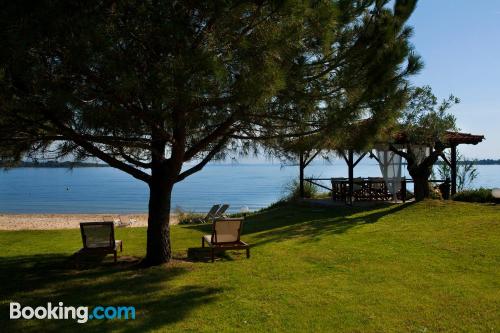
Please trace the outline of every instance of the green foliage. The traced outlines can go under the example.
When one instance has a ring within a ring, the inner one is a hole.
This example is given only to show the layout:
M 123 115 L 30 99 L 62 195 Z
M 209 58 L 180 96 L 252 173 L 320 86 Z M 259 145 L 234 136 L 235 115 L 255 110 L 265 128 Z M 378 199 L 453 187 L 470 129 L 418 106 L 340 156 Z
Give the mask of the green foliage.
M 292 179 L 285 187 L 285 194 L 284 199 L 289 201 L 290 200 L 295 200 L 300 198 L 300 182 L 296 179 Z M 319 193 L 319 188 L 315 185 L 309 182 L 304 181 L 304 196 L 307 198 L 312 198 L 316 197 Z
M 404 24 L 415 8 L 416 1 L 395 1 L 393 9 L 388 8 L 387 1 L 292 1 L 280 2 L 202 1 L 125 1 L 109 3 L 96 0 L 85 3 L 46 0 L 33 5 L 29 0 L 6 3 L 0 16 L 2 39 L 5 46 L 0 52 L 0 159 L 17 160 L 27 156 L 49 155 L 56 158 L 70 155 L 80 159 L 93 155 L 141 180 L 150 180 L 143 168 L 152 168 L 154 155 L 173 173 L 178 173 L 180 163 L 205 157 L 204 161 L 184 175 L 179 180 L 199 170 L 211 159 L 224 157 L 226 152 L 234 150 L 249 151 L 252 142 L 239 139 L 268 136 L 284 139 L 321 132 L 323 137 L 349 126 L 355 121 L 368 117 L 380 124 L 401 105 L 406 78 L 420 69 L 421 65 L 409 42 L 412 30 Z M 320 140 L 319 146 L 329 145 L 329 140 Z
M 266 332 L 496 332 L 500 331 L 498 280 L 500 269 L 500 212 L 499 206 L 453 202 L 426 201 L 416 204 L 364 207 L 311 208 L 293 205 L 269 210 L 246 218 L 241 239 L 253 245 L 250 259 L 246 259 L 243 253 L 228 251 L 215 264 L 185 260 L 188 248 L 199 248 L 201 235 L 211 232 L 209 225 L 171 226 L 175 260 L 171 264 L 145 269 L 135 268 L 131 260 L 145 256 L 146 228 L 118 228 L 116 237 L 124 242 L 124 252 L 118 256 L 120 262 L 114 266 L 111 255 L 102 263 L 96 262 L 81 270 L 74 270 L 71 254 L 81 247 L 79 230 L 23 231 L 1 231 L 0 284 L 0 326 L 3 332 L 180 332 L 192 331 L 211 332 L 232 332 L 239 331 Z M 71 320 L 8 320 L 8 306 L 13 300 L 32 307 L 62 301 L 66 305 L 134 305 L 137 311 L 135 320 L 92 320 L 84 324 L 77 324 Z
M 322 49 L 323 45 L 312 44 L 310 52 L 302 54 L 294 60 L 292 70 L 286 74 L 285 89 L 281 90 L 268 106 L 273 111 L 286 117 L 269 118 L 267 128 L 272 134 L 264 143 L 269 154 L 286 162 L 302 163 L 306 165 L 316 156 L 325 156 L 330 151 L 347 145 L 360 149 L 375 140 L 381 129 L 396 118 L 406 99 L 405 89 L 408 77 L 418 72 L 422 66 L 420 59 L 413 51 L 409 40 L 412 34 L 412 29 L 404 24 L 415 8 L 416 1 L 395 1 L 393 9 L 388 8 L 388 1 L 365 1 L 359 2 L 335 1 L 331 34 L 328 35 L 331 39 L 326 50 Z M 303 133 L 299 137 L 290 133 Z
M 410 144 L 423 145 L 434 147 L 436 143 L 445 142 L 444 134 L 448 131 L 456 130 L 456 117 L 447 111 L 454 105 L 461 102 L 456 96 L 451 95 L 439 103 L 437 97 L 434 95 L 430 86 L 412 88 L 409 93 L 409 100 L 408 104 L 400 118 L 399 125 L 399 130 L 405 135 L 406 139 Z
M 148 183 L 152 179 L 143 169 L 158 168 L 168 173 L 171 181 L 180 181 L 200 169 L 211 159 L 224 157 L 229 150 L 249 150 L 252 141 L 240 139 L 300 137 L 310 133 L 330 133 L 336 128 L 343 128 L 364 117 L 385 118 L 401 105 L 406 78 L 420 69 L 421 65 L 410 44 L 411 29 L 405 25 L 417 1 L 397 0 L 392 10 L 386 1 L 277 1 L 249 2 L 233 1 L 124 1 L 112 3 L 95 0 L 86 3 L 43 0 L 34 5 L 29 0 L 6 3 L 0 15 L 1 37 L 5 47 L 0 51 L 0 158 L 6 160 L 45 155 L 57 158 L 70 155 L 79 159 L 94 156 Z M 202 161 L 180 177 L 183 163 L 191 160 Z
M 203 214 L 193 212 L 189 211 L 186 211 L 179 206 L 176 206 L 174 209 L 175 218 L 177 219 L 179 224 L 189 224 L 196 223 L 199 219 L 203 217 Z
M 132 159 L 151 160 L 152 150 L 145 145 L 154 135 L 173 151 L 172 146 L 178 144 L 192 150 L 182 158 L 189 160 L 204 154 L 230 140 L 228 136 L 242 127 L 251 127 L 255 114 L 263 115 L 262 106 L 283 87 L 286 74 L 290 66 L 284 60 L 306 51 L 297 40 L 321 37 L 322 30 L 318 28 L 317 35 L 303 27 L 308 20 L 318 25 L 316 12 L 305 2 L 291 1 L 284 5 L 273 2 L 205 1 L 196 2 L 180 1 L 123 1 L 116 3 L 93 1 L 84 3 L 59 1 L 39 1 L 36 6 L 27 0 L 5 5 L 2 12 L 2 39 L 5 46 L 0 54 L 0 68 L 4 74 L 1 81 L 0 98 L 2 105 L 0 124 L 2 138 L 3 157 L 20 157 L 27 152 L 42 154 L 51 142 L 57 142 L 57 156 L 72 154 L 82 158 L 99 153 L 85 143 L 94 144 L 109 156 L 130 164 Z M 196 145 L 219 128 L 212 140 Z M 320 6 L 325 11 L 330 6 Z
M 461 191 L 457 193 L 451 198 L 456 201 L 471 202 L 484 203 L 491 202 L 495 202 L 490 189 L 480 188 L 478 189 L 473 189 Z
M 247 152 L 256 146 L 254 139 L 303 137 L 315 133 L 327 134 L 337 128 L 346 128 L 356 119 L 371 117 L 375 128 L 402 106 L 407 77 L 420 69 L 421 64 L 409 41 L 412 31 L 405 24 L 415 6 L 416 0 L 395 0 L 392 10 L 387 1 L 302 1 L 298 0 L 274 1 L 205 0 L 201 1 L 105 1 L 21 0 L 4 3 L 0 15 L 0 37 L 3 46 L 0 50 L 0 160 L 19 160 L 25 157 L 74 157 L 79 160 L 94 156 L 148 184 L 150 188 L 150 223 L 163 228 L 173 186 L 201 169 L 211 160 L 224 157 L 231 151 Z M 168 260 L 170 243 L 159 233 L 151 233 L 147 262 L 159 264 Z M 196 163 L 188 168 L 184 168 L 189 161 Z
M 401 156 L 406 160 L 408 172 L 414 181 L 415 187 L 415 196 L 416 200 L 421 200 L 430 196 L 429 185 L 427 181 L 432 173 L 433 167 L 439 157 L 448 146 L 446 139 L 446 132 L 456 130 L 455 117 L 447 111 L 454 105 L 460 103 L 459 99 L 451 95 L 440 103 L 429 86 L 422 87 L 414 87 L 408 90 L 408 101 L 407 106 L 401 114 L 397 125 L 388 132 L 386 139 L 390 142 L 397 141 L 398 145 L 390 145 L 390 149 Z
M 409 92 L 409 98 L 407 106 L 401 114 L 397 125 L 388 135 L 393 136 L 395 131 L 399 133 L 397 138 L 404 143 L 396 147 L 392 147 L 401 155 L 405 158 L 410 166 L 422 164 L 427 167 L 434 164 L 438 157 L 446 147 L 446 132 L 456 130 L 456 119 L 448 110 L 455 104 L 460 103 L 459 99 L 451 95 L 446 99 L 439 103 L 437 98 L 433 93 L 430 86 L 411 88 Z M 431 151 L 426 158 L 421 156 L 423 147 L 427 147 Z M 394 140 L 393 137 L 388 140 Z
M 443 200 L 443 198 L 442 194 L 439 189 L 439 187 L 435 187 L 431 185 L 429 185 L 429 199 L 439 200 Z

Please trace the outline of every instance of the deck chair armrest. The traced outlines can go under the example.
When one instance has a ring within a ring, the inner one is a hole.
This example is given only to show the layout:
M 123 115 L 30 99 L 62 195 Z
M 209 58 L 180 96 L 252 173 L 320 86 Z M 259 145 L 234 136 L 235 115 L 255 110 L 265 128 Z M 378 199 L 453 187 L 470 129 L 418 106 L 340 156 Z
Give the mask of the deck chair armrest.
M 243 221 L 244 219 L 244 217 L 230 218 L 226 217 L 223 217 L 215 219 L 218 221 Z

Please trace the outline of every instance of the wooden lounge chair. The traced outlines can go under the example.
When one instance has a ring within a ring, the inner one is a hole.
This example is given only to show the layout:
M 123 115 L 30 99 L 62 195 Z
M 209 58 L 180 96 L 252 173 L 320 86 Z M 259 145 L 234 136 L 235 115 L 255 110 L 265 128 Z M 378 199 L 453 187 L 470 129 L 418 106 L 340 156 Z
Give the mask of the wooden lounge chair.
M 215 204 L 217 205 L 213 205 L 212 207 L 205 217 L 194 220 L 197 222 L 203 223 L 207 223 L 213 221 L 216 217 L 217 219 L 217 212 L 220 210 L 221 206 L 220 204 Z
M 226 212 L 230 205 L 228 204 L 223 204 L 220 208 L 214 215 L 215 215 L 215 219 L 218 219 L 225 218 L 225 212 Z
M 128 217 L 128 221 L 125 221 L 125 219 L 121 217 L 123 216 L 118 216 L 118 218 L 113 221 L 116 228 L 117 227 L 129 227 L 133 225 L 133 224 L 138 222 L 135 219 L 129 218 Z
M 84 255 L 114 254 L 114 261 L 116 264 L 117 258 L 117 251 L 119 248 L 122 253 L 122 240 L 115 240 L 114 233 L 114 226 L 113 222 L 87 222 L 85 223 L 80 223 L 80 229 L 82 238 L 83 246 L 76 254 L 77 268 L 79 265 L 80 257 Z
M 137 220 L 129 218 L 129 221 L 127 222 L 123 220 L 121 216 L 116 217 L 108 216 L 103 216 L 103 221 L 106 222 L 113 222 L 115 227 L 127 227 L 132 225 Z
M 202 236 L 202 247 L 205 247 L 205 242 L 211 248 L 211 261 L 214 262 L 214 253 L 216 250 L 221 251 L 228 250 L 245 249 L 247 258 L 250 258 L 250 248 L 248 244 L 240 240 L 240 236 L 243 224 L 243 218 L 228 218 L 226 219 L 214 220 L 212 227 L 212 234 Z

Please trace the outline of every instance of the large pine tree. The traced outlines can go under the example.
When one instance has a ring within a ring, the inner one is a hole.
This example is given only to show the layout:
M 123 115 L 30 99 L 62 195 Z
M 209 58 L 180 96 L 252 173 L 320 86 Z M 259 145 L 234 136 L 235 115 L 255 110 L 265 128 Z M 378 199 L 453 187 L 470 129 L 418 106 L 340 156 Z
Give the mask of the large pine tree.
M 384 107 L 399 95 L 401 79 L 418 69 L 418 60 L 412 56 L 408 41 L 410 30 L 403 25 L 415 7 L 415 0 L 397 0 L 393 10 L 386 8 L 388 1 L 373 0 L 353 1 L 337 0 L 333 1 L 232 1 L 222 0 L 200 1 L 85 1 L 43 0 L 34 2 L 22 0 L 5 3 L 0 14 L 0 154 L 2 160 L 17 161 L 28 156 L 40 157 L 55 152 L 55 157 L 70 156 L 81 159 L 93 156 L 147 183 L 150 189 L 146 265 L 165 263 L 171 258 L 169 223 L 171 195 L 174 184 L 200 170 L 211 160 L 247 140 L 276 137 L 298 137 L 348 123 L 353 115 L 365 110 L 381 121 L 387 117 Z M 310 96 L 311 106 L 303 108 L 287 108 L 285 101 L 298 92 Z M 305 132 L 301 120 L 305 117 L 315 120 Z M 182 167 L 194 160 L 194 167 Z

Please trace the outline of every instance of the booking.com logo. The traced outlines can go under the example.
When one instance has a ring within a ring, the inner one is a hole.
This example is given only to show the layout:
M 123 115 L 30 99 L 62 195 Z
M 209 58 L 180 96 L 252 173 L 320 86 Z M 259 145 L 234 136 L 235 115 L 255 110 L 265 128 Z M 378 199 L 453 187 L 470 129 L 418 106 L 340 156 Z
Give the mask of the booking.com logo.
M 80 306 L 76 307 L 72 306 L 64 306 L 63 302 L 59 302 L 57 306 L 53 306 L 49 301 L 46 306 L 39 306 L 35 308 L 28 306 L 22 307 L 20 303 L 14 302 L 10 302 L 10 319 L 53 319 L 57 320 L 66 319 L 72 319 L 77 321 L 77 323 L 85 323 L 89 320 L 112 320 L 116 319 L 121 320 L 135 320 L 135 306 L 96 306 L 90 311 L 88 306 Z

